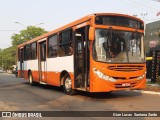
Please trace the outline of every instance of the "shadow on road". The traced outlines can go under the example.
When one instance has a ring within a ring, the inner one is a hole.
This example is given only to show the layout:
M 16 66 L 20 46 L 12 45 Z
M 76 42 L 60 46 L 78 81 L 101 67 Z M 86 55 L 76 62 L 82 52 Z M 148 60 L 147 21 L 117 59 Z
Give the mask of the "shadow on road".
M 82 91 L 78 92 L 80 96 L 81 95 L 86 96 L 97 99 L 108 99 L 119 98 L 128 97 L 139 96 L 143 95 L 139 92 L 129 91 L 122 91 L 110 92 L 106 92 L 94 93 L 80 92 Z
M 87 92 L 83 91 L 77 91 L 77 94 L 73 95 L 75 96 L 80 95 L 96 99 L 108 99 L 119 98 L 128 97 L 139 96 L 143 95 L 139 92 L 131 91 L 122 91 L 108 92 L 92 93 Z M 37 84 L 31 87 L 37 87 L 41 89 L 52 90 L 58 92 L 62 92 L 63 94 L 63 88 L 61 87 L 57 87 L 49 85 L 45 85 Z M 27 82 L 23 83 L 29 85 L 31 85 Z
M 28 82 L 23 83 L 32 87 L 37 87 L 41 89 L 52 90 L 53 90 L 57 92 L 63 92 L 63 89 L 60 87 L 53 86 L 49 85 L 44 85 L 36 83 L 36 84 L 31 86 Z

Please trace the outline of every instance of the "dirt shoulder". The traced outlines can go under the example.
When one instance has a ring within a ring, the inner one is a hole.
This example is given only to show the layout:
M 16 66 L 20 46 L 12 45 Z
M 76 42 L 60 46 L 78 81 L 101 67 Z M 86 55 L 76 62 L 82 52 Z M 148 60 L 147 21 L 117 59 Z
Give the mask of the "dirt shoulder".
M 16 110 L 14 108 L 5 103 L 0 101 L 0 111 L 9 111 Z
M 145 87 L 144 91 L 151 91 L 156 92 L 160 92 L 160 85 L 156 84 L 147 84 L 146 89 Z

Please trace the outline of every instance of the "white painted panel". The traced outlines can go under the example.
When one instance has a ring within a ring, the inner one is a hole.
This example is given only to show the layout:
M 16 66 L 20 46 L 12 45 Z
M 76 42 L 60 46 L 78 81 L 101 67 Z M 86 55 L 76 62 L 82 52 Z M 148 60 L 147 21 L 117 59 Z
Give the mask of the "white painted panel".
M 17 70 L 20 70 L 20 61 L 18 61 L 17 64 L 18 67 Z
M 18 68 L 17 70 L 21 70 L 21 66 L 20 61 L 17 62 Z M 23 68 L 24 63 L 22 63 L 22 70 L 24 70 L 24 66 Z
M 73 55 L 71 56 L 60 57 L 52 58 L 48 58 L 47 61 L 47 71 L 61 72 L 61 71 L 65 70 L 69 72 L 73 72 L 74 71 L 73 60 Z
M 46 68 L 47 66 L 47 71 L 61 72 L 61 71 L 65 70 L 69 72 L 74 72 L 73 59 L 73 55 L 71 56 L 61 57 L 51 58 L 47 58 L 47 64 Z M 29 69 L 38 71 L 38 60 L 39 59 L 35 60 L 24 61 L 24 70 L 28 70 Z M 17 69 L 20 69 L 20 62 L 18 62 L 19 68 Z
M 44 72 L 45 72 L 47 68 L 45 67 L 47 67 L 46 62 L 47 61 L 41 61 L 41 71 Z
M 24 70 L 29 70 L 30 69 L 36 71 L 34 70 L 38 71 L 38 59 L 34 60 L 24 61 Z

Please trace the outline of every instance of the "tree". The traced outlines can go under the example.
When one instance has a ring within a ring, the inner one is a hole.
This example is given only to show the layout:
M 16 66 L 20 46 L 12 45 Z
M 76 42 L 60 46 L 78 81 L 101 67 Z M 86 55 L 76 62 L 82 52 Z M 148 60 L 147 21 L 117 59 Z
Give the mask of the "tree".
M 3 69 L 6 70 L 11 70 L 13 69 L 13 65 L 17 64 L 16 63 L 16 49 L 17 45 L 22 44 L 22 43 L 32 39 L 48 32 L 42 28 L 33 26 L 28 26 L 25 30 L 21 30 L 19 34 L 13 34 L 13 36 L 11 36 L 12 42 L 12 46 L 2 50 L 1 48 L 0 51 L 0 60 L 3 61 Z M 2 62 L 0 62 L 0 67 L 2 66 Z
M 12 66 L 15 65 L 16 57 L 15 58 L 16 54 L 16 47 L 14 46 L 10 47 L 9 47 L 5 49 L 1 52 L 4 52 L 2 53 L 3 57 L 2 55 L 3 63 L 3 69 L 6 70 L 12 70 Z M 2 63 L 1 64 L 2 66 Z
M 1 52 L 3 52 L 1 48 L 0 47 L 0 69 L 3 69 L 1 67 L 2 67 L 3 55 L 3 53 Z
M 13 34 L 13 36 L 11 36 L 12 41 L 12 45 L 15 46 L 16 46 L 23 43 L 24 42 L 25 42 L 34 38 L 43 34 L 47 33 L 48 32 L 43 29 L 43 28 L 32 26 L 28 26 L 25 30 L 21 30 L 20 33 L 21 34 Z

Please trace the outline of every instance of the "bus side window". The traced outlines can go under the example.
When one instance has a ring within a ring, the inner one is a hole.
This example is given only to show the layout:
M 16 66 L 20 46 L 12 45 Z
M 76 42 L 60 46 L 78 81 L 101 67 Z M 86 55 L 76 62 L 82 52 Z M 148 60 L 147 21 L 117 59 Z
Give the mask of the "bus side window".
M 26 61 L 30 59 L 30 45 L 26 45 L 24 48 L 24 60 Z
M 46 61 L 46 43 L 43 43 L 41 46 L 40 51 L 41 49 L 41 56 L 40 60 L 42 61 Z
M 37 59 L 37 43 L 35 42 L 31 44 L 30 47 L 30 59 L 32 60 Z
M 73 52 L 72 46 L 73 48 L 72 43 L 72 34 L 71 30 L 67 30 L 63 31 L 63 32 L 59 34 L 59 56 L 67 56 L 72 54 Z
M 62 33 L 59 34 L 59 39 L 58 52 L 58 56 L 64 56 L 65 55 L 64 50 L 62 46 Z
M 18 52 L 18 61 L 21 61 L 22 60 L 21 51 L 19 47 Z
M 57 57 L 58 48 L 57 43 L 58 45 L 57 38 L 59 36 L 55 35 L 52 35 L 54 36 L 49 37 L 48 42 L 48 56 L 49 58 L 53 57 Z

